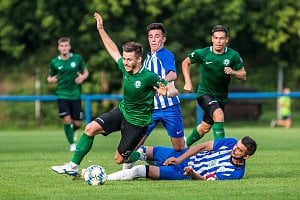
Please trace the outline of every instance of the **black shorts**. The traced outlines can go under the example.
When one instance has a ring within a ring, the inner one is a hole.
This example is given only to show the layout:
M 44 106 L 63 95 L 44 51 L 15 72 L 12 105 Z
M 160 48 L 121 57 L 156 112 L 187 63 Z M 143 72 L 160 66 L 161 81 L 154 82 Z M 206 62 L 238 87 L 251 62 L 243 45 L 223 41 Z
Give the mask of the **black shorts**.
M 83 115 L 82 113 L 81 104 L 81 100 L 72 100 L 62 99 L 58 99 L 57 102 L 59 112 L 59 116 L 62 118 L 63 118 L 68 115 L 70 115 L 73 120 L 81 120 Z
M 214 98 L 209 95 L 204 95 L 197 98 L 198 105 L 202 108 L 203 112 L 203 121 L 211 125 L 215 124 L 214 123 L 213 117 L 213 113 L 217 108 L 221 108 L 224 113 L 225 105 L 225 104 L 221 102 L 219 102 Z
M 120 154 L 123 158 L 127 159 L 128 157 L 131 153 L 136 148 L 140 141 L 146 133 L 148 126 L 143 127 L 134 125 L 127 122 L 123 116 L 119 108 L 116 108 L 100 115 L 93 121 L 95 121 L 102 126 L 105 132 L 103 135 L 106 136 L 113 132 L 120 131 L 121 131 L 121 139 L 117 149 Z

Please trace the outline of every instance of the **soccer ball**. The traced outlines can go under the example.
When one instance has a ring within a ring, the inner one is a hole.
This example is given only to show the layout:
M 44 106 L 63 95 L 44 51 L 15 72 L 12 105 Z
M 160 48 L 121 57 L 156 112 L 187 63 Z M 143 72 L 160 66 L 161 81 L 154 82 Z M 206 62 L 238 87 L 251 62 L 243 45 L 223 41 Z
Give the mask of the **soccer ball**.
M 87 184 L 95 186 L 99 185 L 103 185 L 107 180 L 107 175 L 105 170 L 102 166 L 96 165 L 92 165 L 87 168 L 88 169 L 83 169 L 82 172 L 82 177 Z

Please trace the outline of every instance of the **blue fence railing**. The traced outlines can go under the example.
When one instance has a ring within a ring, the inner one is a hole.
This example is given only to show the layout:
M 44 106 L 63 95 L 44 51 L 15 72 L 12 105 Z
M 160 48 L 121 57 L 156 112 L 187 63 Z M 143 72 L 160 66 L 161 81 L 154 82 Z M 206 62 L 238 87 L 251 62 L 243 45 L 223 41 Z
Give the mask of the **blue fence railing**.
M 92 118 L 91 106 L 91 102 L 93 101 L 100 100 L 118 100 L 118 101 L 122 100 L 123 96 L 124 95 L 118 94 L 114 94 L 108 95 L 104 94 L 100 94 L 98 95 L 82 95 L 81 98 L 85 103 L 85 120 L 86 124 L 90 122 Z M 229 99 L 261 99 L 276 98 L 282 96 L 282 93 L 274 92 L 236 92 L 232 93 L 229 93 Z M 0 95 L 0 102 L 3 101 L 13 101 L 17 102 L 34 101 L 56 101 L 56 98 L 57 99 L 55 95 L 28 95 L 24 96 L 18 95 Z M 185 93 L 179 95 L 180 99 L 191 99 L 191 100 L 196 98 L 196 94 L 194 93 Z M 202 120 L 202 112 L 201 108 L 197 105 L 197 122 L 201 122 Z M 291 92 L 289 96 L 293 98 L 299 98 L 300 96 L 300 92 Z

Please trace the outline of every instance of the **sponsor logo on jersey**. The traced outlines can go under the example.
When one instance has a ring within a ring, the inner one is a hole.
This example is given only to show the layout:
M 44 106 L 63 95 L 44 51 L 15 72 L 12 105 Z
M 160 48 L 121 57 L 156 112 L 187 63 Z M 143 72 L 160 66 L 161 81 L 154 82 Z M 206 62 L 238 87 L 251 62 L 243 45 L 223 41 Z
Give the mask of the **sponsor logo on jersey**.
M 59 66 L 58 69 L 59 70 L 63 68 L 63 66 Z
M 209 64 L 213 63 L 213 61 L 206 61 L 205 64 Z

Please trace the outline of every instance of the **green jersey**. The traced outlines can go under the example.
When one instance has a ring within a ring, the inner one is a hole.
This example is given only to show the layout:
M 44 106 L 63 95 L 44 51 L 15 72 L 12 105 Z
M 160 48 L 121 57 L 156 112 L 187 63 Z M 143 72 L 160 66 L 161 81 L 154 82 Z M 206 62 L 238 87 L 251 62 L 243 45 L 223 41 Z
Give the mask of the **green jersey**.
M 214 54 L 212 47 L 201 48 L 203 49 L 197 49 L 189 53 L 188 55 L 190 59 L 191 63 L 198 63 L 200 71 L 200 82 L 197 89 L 197 97 L 207 94 L 215 98 L 221 102 L 226 102 L 228 97 L 228 89 L 231 79 L 231 75 L 225 74 L 224 71 L 224 67 L 230 67 L 234 70 L 238 70 L 243 68 L 244 64 L 242 59 L 237 52 L 230 48 L 226 47 L 223 54 Z
M 288 96 L 281 96 L 279 100 L 280 106 L 281 104 L 280 111 L 282 117 L 291 116 L 291 98 Z
M 122 57 L 118 61 L 118 65 L 123 74 L 123 87 L 124 87 L 123 91 L 124 99 L 120 102 L 119 107 L 126 121 L 132 124 L 139 126 L 146 126 L 152 123 L 152 116 L 154 104 L 154 98 L 153 98 L 157 91 L 152 86 L 158 86 L 157 82 L 163 82 L 166 86 L 167 82 L 162 79 L 156 74 L 150 71 L 143 67 L 139 71 L 138 73 L 134 74 L 127 73 L 124 68 Z
M 70 58 L 66 60 L 64 60 L 59 56 L 58 56 L 51 60 L 51 62 L 49 68 L 49 75 L 52 76 L 57 76 L 56 94 L 58 99 L 66 99 L 73 100 L 80 99 L 81 91 L 81 85 L 75 83 L 75 80 L 78 75 L 77 74 L 78 72 L 82 73 L 86 67 L 86 65 L 82 57 L 78 54 L 70 53 Z

